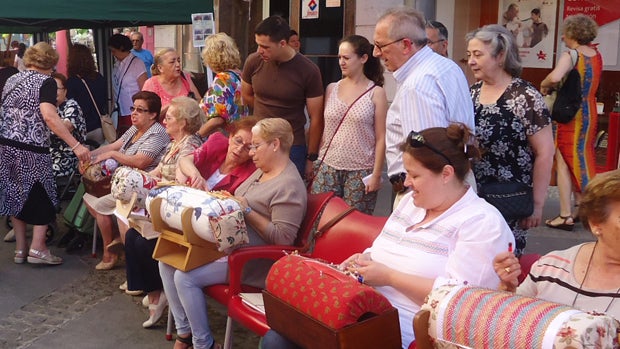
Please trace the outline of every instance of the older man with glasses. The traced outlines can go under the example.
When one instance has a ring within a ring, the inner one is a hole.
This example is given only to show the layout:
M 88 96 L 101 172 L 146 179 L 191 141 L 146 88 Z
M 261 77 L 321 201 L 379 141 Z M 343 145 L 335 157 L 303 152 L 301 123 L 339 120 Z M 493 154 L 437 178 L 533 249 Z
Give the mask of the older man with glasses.
M 398 86 L 392 103 L 387 113 L 386 148 L 387 171 L 396 193 L 396 205 L 406 188 L 403 186 L 404 170 L 400 145 L 406 138 L 410 131 L 420 131 L 432 127 L 446 127 L 451 123 L 464 123 L 469 129 L 474 130 L 473 107 L 466 79 L 461 69 L 451 60 L 436 54 L 427 45 L 428 41 L 425 29 L 426 22 L 422 14 L 412 8 L 400 7 L 389 10 L 381 16 L 375 28 L 373 55 L 380 58 L 388 70 L 392 72 Z
M 133 47 L 130 52 L 144 62 L 146 71 L 149 79 L 152 76 L 151 71 L 151 66 L 154 62 L 152 53 L 148 50 L 142 48 L 143 42 L 144 44 L 144 39 L 142 33 L 138 32 L 133 32 L 130 37 Z
M 429 20 L 425 24 L 427 37 L 428 39 L 427 44 L 432 50 L 441 55 L 448 58 L 448 33 L 447 29 L 441 22 Z

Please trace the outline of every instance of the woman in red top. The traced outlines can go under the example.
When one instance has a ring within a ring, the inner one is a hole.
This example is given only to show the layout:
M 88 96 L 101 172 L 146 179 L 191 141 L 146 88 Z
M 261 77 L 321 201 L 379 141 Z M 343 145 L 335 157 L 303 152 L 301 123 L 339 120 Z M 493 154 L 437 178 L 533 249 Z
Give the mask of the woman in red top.
M 230 136 L 228 137 L 218 132 L 212 134 L 204 144 L 191 155 L 180 159 L 177 174 L 177 180 L 188 184 L 195 188 L 206 190 L 226 190 L 232 193 L 256 168 L 249 154 L 252 136 L 251 129 L 258 122 L 258 118 L 250 116 L 234 122 L 230 125 Z

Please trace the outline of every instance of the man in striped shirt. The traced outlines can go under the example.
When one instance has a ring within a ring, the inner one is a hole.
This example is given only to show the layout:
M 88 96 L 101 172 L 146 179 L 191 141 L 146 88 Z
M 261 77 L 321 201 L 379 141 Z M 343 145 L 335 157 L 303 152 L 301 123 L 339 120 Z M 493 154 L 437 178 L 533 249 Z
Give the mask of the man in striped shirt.
M 373 55 L 382 59 L 387 70 L 391 71 L 397 83 L 397 90 L 387 115 L 386 146 L 387 171 L 393 185 L 403 178 L 404 169 L 402 161 L 402 153 L 398 148 L 411 130 L 419 131 L 432 127 L 447 127 L 450 123 L 461 122 L 474 131 L 474 112 L 467 82 L 462 70 L 450 59 L 440 56 L 427 46 L 428 41 L 425 30 L 425 20 L 422 14 L 412 8 L 400 7 L 389 10 L 381 16 L 375 28 Z

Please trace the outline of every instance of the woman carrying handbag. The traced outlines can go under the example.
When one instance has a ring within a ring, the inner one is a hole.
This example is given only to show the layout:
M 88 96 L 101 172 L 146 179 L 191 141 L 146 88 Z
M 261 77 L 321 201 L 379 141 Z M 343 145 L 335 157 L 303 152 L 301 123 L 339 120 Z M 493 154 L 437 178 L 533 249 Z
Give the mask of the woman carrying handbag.
M 385 152 L 385 136 L 387 105 L 387 99 L 383 84 L 383 68 L 379 60 L 372 55 L 373 46 L 364 36 L 352 35 L 342 40 L 339 46 L 339 63 L 344 78 L 328 86 L 326 91 L 325 118 L 325 126 L 323 136 L 323 143 L 317 158 L 311 160 L 322 159 L 315 166 L 315 175 L 311 184 L 311 193 L 333 191 L 351 206 L 367 214 L 373 213 L 377 197 L 377 192 L 380 188 L 383 163 Z
M 86 140 L 89 144 L 94 143 L 100 145 L 105 142 L 100 116 L 100 112 L 105 114 L 107 110 L 107 87 L 105 78 L 97 71 L 91 50 L 87 46 L 79 44 L 73 44 L 69 52 L 67 66 L 68 76 L 66 88 L 67 88 L 67 98 L 77 101 L 83 112 L 86 123 Z

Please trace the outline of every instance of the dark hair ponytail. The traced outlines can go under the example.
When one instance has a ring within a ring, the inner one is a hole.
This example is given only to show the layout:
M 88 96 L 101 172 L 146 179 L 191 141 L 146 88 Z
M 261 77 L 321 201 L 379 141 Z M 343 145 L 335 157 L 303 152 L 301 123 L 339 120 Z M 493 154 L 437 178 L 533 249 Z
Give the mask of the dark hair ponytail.
M 367 60 L 363 67 L 363 72 L 365 76 L 379 86 L 383 86 L 384 84 L 383 67 L 379 59 L 373 56 L 373 46 L 365 37 L 358 35 L 351 35 L 341 40 L 339 44 L 346 42 L 350 44 L 353 48 L 355 53 L 360 57 L 367 54 Z

